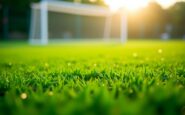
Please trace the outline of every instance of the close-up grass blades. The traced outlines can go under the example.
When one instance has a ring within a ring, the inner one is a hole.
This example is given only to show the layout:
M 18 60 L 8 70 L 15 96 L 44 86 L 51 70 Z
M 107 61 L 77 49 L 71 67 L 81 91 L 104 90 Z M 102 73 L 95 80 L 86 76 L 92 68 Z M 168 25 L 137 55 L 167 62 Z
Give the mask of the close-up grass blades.
M 106 43 L 98 42 L 90 43 L 72 42 L 60 44 L 50 44 L 46 46 L 33 46 L 23 42 L 19 43 L 8 43 L 4 42 L 0 43 L 0 114 L 3 115 L 55 115 L 59 114 L 68 115 L 93 115 L 97 114 L 102 115 L 185 115 L 185 109 L 185 42 L 180 40 L 172 41 L 130 41 L 126 44 L 114 43 Z

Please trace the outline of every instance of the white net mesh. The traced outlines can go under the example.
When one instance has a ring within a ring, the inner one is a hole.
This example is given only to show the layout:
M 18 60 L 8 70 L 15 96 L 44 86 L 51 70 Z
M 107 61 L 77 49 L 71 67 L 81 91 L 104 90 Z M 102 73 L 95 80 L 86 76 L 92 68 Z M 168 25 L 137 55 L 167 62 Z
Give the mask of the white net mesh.
M 48 15 L 48 27 L 49 37 L 50 39 L 55 38 L 92 38 L 102 38 L 104 34 L 105 21 L 105 17 L 94 17 L 77 15 L 67 14 L 63 13 L 53 12 L 50 11 Z

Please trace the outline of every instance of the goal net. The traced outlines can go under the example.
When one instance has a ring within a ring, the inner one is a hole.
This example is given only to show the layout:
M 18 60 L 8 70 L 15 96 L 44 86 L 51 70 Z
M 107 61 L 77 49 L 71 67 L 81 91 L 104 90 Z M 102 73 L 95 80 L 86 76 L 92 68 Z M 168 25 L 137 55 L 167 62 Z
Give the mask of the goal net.
M 31 20 L 30 37 L 29 42 L 32 44 L 47 44 L 49 40 L 55 40 L 53 41 L 64 39 L 72 39 L 72 40 L 84 38 L 90 38 L 88 39 L 97 38 L 103 38 L 107 40 L 112 37 L 117 38 L 121 38 L 121 42 L 125 42 L 127 37 L 126 24 L 126 19 L 124 15 L 122 19 L 119 13 L 113 15 L 109 8 L 93 5 L 89 5 L 85 4 L 75 3 L 60 1 L 43 1 L 41 2 L 32 4 L 32 13 Z

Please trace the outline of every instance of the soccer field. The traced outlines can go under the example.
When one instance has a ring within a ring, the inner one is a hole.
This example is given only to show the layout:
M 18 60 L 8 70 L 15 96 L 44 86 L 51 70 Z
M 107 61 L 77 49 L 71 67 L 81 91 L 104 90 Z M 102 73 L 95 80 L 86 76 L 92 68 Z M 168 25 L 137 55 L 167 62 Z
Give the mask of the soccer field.
M 185 115 L 185 41 L 129 41 L 128 44 L 95 42 L 91 43 L 85 42 L 69 42 L 58 44 L 50 44 L 46 46 L 35 46 L 24 43 L 0 43 L 0 115 L 7 115 L 12 114 L 17 115 L 54 115 L 58 114 L 71 115 L 92 115 L 96 114 L 103 115 L 117 115 L 121 114 L 130 115 Z

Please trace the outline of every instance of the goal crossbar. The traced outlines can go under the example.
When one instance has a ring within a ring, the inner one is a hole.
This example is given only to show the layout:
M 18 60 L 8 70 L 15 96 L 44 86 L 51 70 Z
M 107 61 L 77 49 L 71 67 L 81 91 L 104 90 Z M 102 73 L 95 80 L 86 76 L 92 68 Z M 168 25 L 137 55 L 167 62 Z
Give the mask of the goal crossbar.
M 111 12 L 109 8 L 100 6 L 94 5 L 85 4 L 75 3 L 60 1 L 47 1 L 47 10 L 50 11 L 65 13 L 72 14 L 87 16 L 99 16 L 97 17 L 101 16 L 105 17 L 106 16 L 111 15 Z M 38 3 L 34 3 L 33 5 L 32 3 L 32 8 L 36 9 L 40 9 L 42 8 L 42 4 Z

